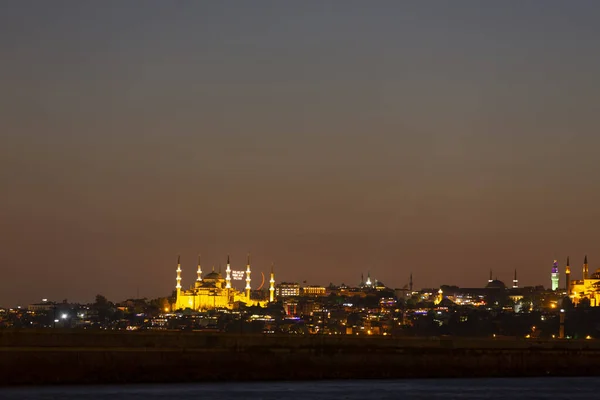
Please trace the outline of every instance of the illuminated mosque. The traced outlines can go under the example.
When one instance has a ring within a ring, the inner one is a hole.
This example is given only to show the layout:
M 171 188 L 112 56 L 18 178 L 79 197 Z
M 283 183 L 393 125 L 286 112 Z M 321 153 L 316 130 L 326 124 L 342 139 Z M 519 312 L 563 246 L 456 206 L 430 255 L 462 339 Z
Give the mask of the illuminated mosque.
M 250 255 L 248 257 L 245 274 L 245 279 L 246 285 L 244 291 L 239 291 L 232 286 L 232 275 L 235 271 L 232 272 L 229 257 L 227 258 L 226 275 L 224 279 L 220 272 L 216 272 L 213 267 L 211 272 L 203 276 L 199 258 L 197 269 L 197 278 L 194 284 L 188 290 L 182 289 L 181 282 L 181 267 L 180 258 L 178 257 L 177 267 L 176 288 L 176 300 L 174 309 L 189 309 L 197 311 L 216 309 L 221 308 L 232 309 L 236 308 L 241 302 L 247 306 L 259 306 L 264 307 L 270 302 L 274 302 L 275 288 L 275 282 L 273 269 L 271 269 L 269 285 L 269 300 L 252 300 Z
M 569 258 L 567 258 L 566 271 L 566 284 L 569 297 L 575 305 L 579 304 L 583 299 L 588 299 L 592 307 L 600 306 L 600 268 L 596 270 L 593 274 L 589 275 L 589 267 L 587 258 L 587 254 L 584 259 L 584 262 L 582 270 L 582 280 L 570 280 L 570 271 Z
M 374 289 L 381 290 L 386 289 L 386 287 L 384 283 L 375 279 L 376 280 L 371 280 L 370 272 L 369 271 L 367 275 L 367 279 L 365 282 L 364 275 L 365 274 L 361 274 L 361 281 L 358 286 L 359 288 L 364 289 Z

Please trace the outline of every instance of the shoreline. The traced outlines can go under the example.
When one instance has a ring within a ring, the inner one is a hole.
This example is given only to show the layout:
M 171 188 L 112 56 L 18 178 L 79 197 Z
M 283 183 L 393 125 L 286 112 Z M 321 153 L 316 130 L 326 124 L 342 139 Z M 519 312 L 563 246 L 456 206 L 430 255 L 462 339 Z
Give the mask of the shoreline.
M 583 377 L 600 376 L 600 343 L 596 341 L 559 341 L 444 338 L 414 338 L 298 337 L 263 335 L 234 335 L 191 333 L 81 332 L 31 331 L 9 332 L 0 332 L 0 386 L 88 385 L 163 383 L 176 383 L 358 380 L 490 378 L 540 377 Z

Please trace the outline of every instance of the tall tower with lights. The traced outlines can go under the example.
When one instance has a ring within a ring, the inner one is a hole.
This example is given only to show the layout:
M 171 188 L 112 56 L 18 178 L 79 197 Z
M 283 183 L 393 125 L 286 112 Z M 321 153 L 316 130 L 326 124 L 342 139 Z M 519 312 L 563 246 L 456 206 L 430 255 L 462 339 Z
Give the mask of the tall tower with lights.
M 226 269 L 226 289 L 231 289 L 231 276 L 230 259 L 228 254 Z
M 178 256 L 177 267 L 177 271 L 176 269 L 177 274 L 176 281 L 176 285 L 177 297 L 179 298 L 181 290 L 181 273 L 180 256 Z
M 275 285 L 274 274 L 273 266 L 272 264 L 271 268 L 269 286 L 269 302 L 274 302 Z
M 552 289 L 554 291 L 558 289 L 559 283 L 559 268 L 558 261 L 554 260 L 551 272 L 551 291 Z
M 566 280 L 566 287 L 567 295 L 570 295 L 570 275 L 571 271 L 570 270 L 570 266 L 569 257 L 567 257 L 565 270 Z
M 518 288 L 518 287 L 517 270 L 515 269 L 514 273 L 513 284 L 513 288 Z
M 197 275 L 197 282 L 202 282 L 202 273 L 200 259 L 200 254 L 198 257 Z
M 490 271 L 488 283 L 491 283 L 493 280 L 492 274 L 492 270 L 490 268 Z
M 584 280 L 588 279 L 588 266 L 587 255 L 585 255 L 583 267 L 583 278 Z
M 248 254 L 247 262 L 246 277 L 246 285 L 245 289 L 247 298 L 250 299 L 251 285 L 251 277 L 250 258 L 250 254 Z

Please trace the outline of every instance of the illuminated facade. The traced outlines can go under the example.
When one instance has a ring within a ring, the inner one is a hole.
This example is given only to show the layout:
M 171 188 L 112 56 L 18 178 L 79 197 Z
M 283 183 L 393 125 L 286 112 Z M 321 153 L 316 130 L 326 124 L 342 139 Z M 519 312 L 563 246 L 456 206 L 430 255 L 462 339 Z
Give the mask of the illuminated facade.
M 198 260 L 197 277 L 194 285 L 187 290 L 183 290 L 181 284 L 181 268 L 180 259 L 178 258 L 176 285 L 176 301 L 174 309 L 191 309 L 197 311 L 209 310 L 219 308 L 224 308 L 231 309 L 235 308 L 236 304 L 243 303 L 247 306 L 266 306 L 268 301 L 255 300 L 251 299 L 250 280 L 250 262 L 249 257 L 246 272 L 246 287 L 244 292 L 239 291 L 232 287 L 231 282 L 231 267 L 229 258 L 228 256 L 226 270 L 226 276 L 224 279 L 219 272 L 215 272 L 214 266 L 211 272 L 202 277 L 202 272 L 200 264 L 200 259 Z M 272 271 L 271 278 L 274 283 L 274 275 Z
M 595 307 L 600 305 L 600 269 L 598 269 L 588 278 L 589 265 L 588 267 L 587 255 L 585 257 L 582 272 L 583 279 L 579 280 L 570 280 L 570 270 L 567 264 L 567 280 L 569 281 L 568 294 L 573 303 L 577 305 L 586 299 L 589 300 L 591 306 Z
M 281 284 L 277 285 L 276 290 L 276 295 L 278 298 L 285 297 L 296 297 L 300 295 L 300 286 L 298 283 L 294 283 L 282 282 Z
M 311 285 L 313 286 L 307 286 L 302 288 L 302 294 L 305 296 L 317 296 L 315 297 L 321 296 L 325 296 L 326 294 L 326 288 L 322 286 L 317 286 Z
M 551 290 L 555 291 L 556 290 L 558 289 L 559 285 L 559 269 L 558 262 L 559 261 L 555 260 L 554 261 L 551 272 Z

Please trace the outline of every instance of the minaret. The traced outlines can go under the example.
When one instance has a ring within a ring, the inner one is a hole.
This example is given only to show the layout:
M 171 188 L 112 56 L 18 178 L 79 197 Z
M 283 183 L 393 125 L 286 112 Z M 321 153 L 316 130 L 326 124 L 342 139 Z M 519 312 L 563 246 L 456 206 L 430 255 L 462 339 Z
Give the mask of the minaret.
M 180 260 L 180 256 L 178 256 L 177 267 L 177 271 L 176 269 L 177 275 L 176 279 L 177 285 L 176 283 L 177 298 L 179 298 L 181 289 L 181 271 Z
M 488 283 L 491 283 L 493 280 L 492 275 L 492 271 L 490 268 L 490 273 Z
M 585 255 L 583 267 L 583 278 L 584 280 L 588 279 L 588 266 L 587 255 Z
M 200 254 L 198 257 L 197 275 L 197 282 L 201 282 L 202 280 L 202 273 L 200 259 Z
M 551 290 L 555 291 L 558 289 L 559 283 L 559 267 L 558 262 L 559 261 L 555 260 L 554 261 L 551 272 Z
M 230 261 L 229 254 L 227 259 L 226 274 L 226 289 L 231 289 L 231 274 Z
M 372 283 L 370 277 L 370 271 L 368 271 L 367 281 L 366 281 L 365 285 L 369 287 L 371 287 Z
M 246 288 L 245 286 L 246 296 L 249 300 L 250 299 L 250 295 L 251 287 L 250 282 L 251 284 L 251 278 L 250 259 L 250 254 L 248 254 L 247 264 L 246 277 Z
M 412 294 L 413 291 L 413 276 L 411 271 L 410 276 L 409 285 L 409 289 Z
M 570 288 L 570 272 L 571 274 L 570 268 L 569 257 L 567 257 L 566 265 L 565 269 L 566 281 L 566 289 L 568 297 L 571 293 Z
M 513 288 L 518 288 L 518 286 L 517 271 L 515 268 L 514 275 L 513 284 Z
M 275 284 L 274 275 L 273 266 L 272 264 L 271 268 L 269 286 L 269 302 L 274 302 Z

